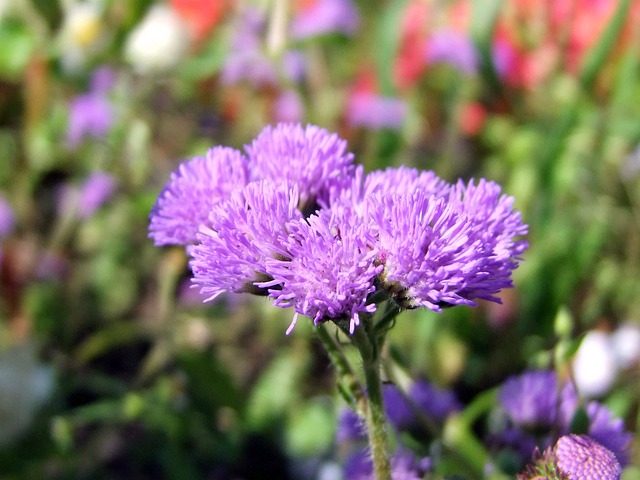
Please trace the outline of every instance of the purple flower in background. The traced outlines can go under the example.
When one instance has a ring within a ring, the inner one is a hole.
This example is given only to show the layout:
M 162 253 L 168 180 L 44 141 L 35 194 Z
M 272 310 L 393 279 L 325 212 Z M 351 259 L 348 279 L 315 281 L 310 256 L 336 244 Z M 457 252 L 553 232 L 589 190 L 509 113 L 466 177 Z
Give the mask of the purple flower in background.
M 3 195 L 0 194 L 0 239 L 9 235 L 12 231 L 15 225 L 15 215 L 10 205 Z
M 69 117 L 67 131 L 67 143 L 71 148 L 75 148 L 86 138 L 100 139 L 109 131 L 114 121 L 114 115 L 113 106 L 107 96 L 113 85 L 115 76 L 112 70 L 102 67 L 94 72 L 91 82 L 91 91 L 77 96 L 71 102 L 69 108 Z
M 394 385 L 386 383 L 383 387 L 384 401 L 387 415 L 391 423 L 399 430 L 409 429 L 420 422 L 419 415 L 423 415 L 436 422 L 443 423 L 449 415 L 461 409 L 460 403 L 451 391 L 439 388 L 424 380 L 420 379 L 411 384 L 406 396 Z
M 250 49 L 233 52 L 228 56 L 221 72 L 221 79 L 222 83 L 228 85 L 237 84 L 246 81 L 255 86 L 272 85 L 277 83 L 277 74 L 271 61 L 259 50 Z
M 92 216 L 101 206 L 111 198 L 116 188 L 116 181 L 114 177 L 104 172 L 93 172 L 82 184 L 80 188 L 78 206 L 78 214 L 80 218 L 85 220 Z
M 516 425 L 524 427 L 534 427 L 538 426 L 551 427 L 558 423 L 558 393 L 559 387 L 555 373 L 551 371 L 532 371 L 508 379 L 501 388 L 498 399 L 508 416 Z
M 342 33 L 348 35 L 353 35 L 357 29 L 359 24 L 359 17 L 358 12 L 351 0 L 315 0 L 310 6 L 294 17 L 291 26 L 291 37 L 297 40 L 301 40 L 321 35 L 332 33 Z
M 285 77 L 288 81 L 296 83 L 300 82 L 304 79 L 307 69 L 307 64 L 305 56 L 302 52 L 295 50 L 290 50 L 283 53 L 282 60 L 282 70 Z
M 90 85 L 90 91 L 97 94 L 108 94 L 114 86 L 116 81 L 116 73 L 111 68 L 104 66 L 98 68 L 93 72 Z
M 245 147 L 251 163 L 251 167 L 258 178 L 264 178 L 276 181 L 286 179 L 294 182 L 299 186 L 301 210 L 312 207 L 317 203 L 326 203 L 333 188 L 345 188 L 354 172 L 353 154 L 347 152 L 347 143 L 336 135 L 314 125 L 302 126 L 298 124 L 279 124 L 274 127 L 267 126 L 250 145 Z
M 154 239 L 156 245 L 188 245 L 194 243 L 199 226 L 206 221 L 213 206 L 229 197 L 232 191 L 239 187 L 244 187 L 248 182 L 249 173 L 246 158 L 237 150 L 226 147 L 216 147 L 209 150 L 205 157 L 196 157 L 189 161 L 181 164 L 176 172 L 172 173 L 171 178 L 160 194 L 151 212 L 150 219 L 149 236 Z
M 622 466 L 626 466 L 629 461 L 629 453 L 633 437 L 632 433 L 626 431 L 622 419 L 614 417 L 610 411 L 603 405 L 594 401 L 587 405 L 586 410 L 590 423 L 588 432 L 589 436 L 611 451 L 616 457 L 618 461 Z
M 259 285 L 264 287 L 280 286 L 268 291 L 276 306 L 284 308 L 293 306 L 296 313 L 287 334 L 293 329 L 299 313 L 313 319 L 316 325 L 327 319 L 349 321 L 349 332 L 353 333 L 360 320 L 360 315 L 375 312 L 376 305 L 367 303 L 369 294 L 375 291 L 375 279 L 383 268 L 374 262 L 378 250 L 371 246 L 373 242 L 373 233 L 367 224 L 360 223 L 351 210 L 346 209 L 323 210 L 299 222 L 291 224 L 287 248 L 291 258 L 267 260 L 266 271 L 274 280 Z
M 465 74 L 470 75 L 476 72 L 478 67 L 478 56 L 474 46 L 471 40 L 467 35 L 451 30 L 444 29 L 434 32 L 427 42 L 426 53 L 426 58 L 428 63 L 445 63 L 450 65 Z
M 589 436 L 572 434 L 561 437 L 554 447 L 554 453 L 558 470 L 569 480 L 620 480 L 622 471 L 621 466 L 612 452 Z
M 349 125 L 353 127 L 360 127 L 374 130 L 385 129 L 397 129 L 401 128 L 407 116 L 408 110 L 407 104 L 402 100 L 397 98 L 380 96 L 373 93 L 364 92 L 360 92 L 352 95 L 348 101 L 346 113 L 346 120 Z
M 450 390 L 437 387 L 424 380 L 416 380 L 410 387 L 409 392 L 409 396 L 419 410 L 432 419 L 438 422 L 444 422 L 448 416 L 461 410 L 461 405 L 454 393 Z
M 266 22 L 266 17 L 263 11 L 256 8 L 247 8 L 242 11 L 237 20 L 233 37 L 231 42 L 229 54 L 225 61 L 221 71 L 221 80 L 223 84 L 235 84 L 245 81 L 257 86 L 268 84 L 275 84 L 277 80 L 277 75 L 272 63 L 262 52 L 262 37 Z
M 111 198 L 114 193 L 117 186 L 116 181 L 114 177 L 104 172 L 92 172 L 79 186 L 68 184 L 62 185 L 57 192 L 57 209 L 60 215 L 70 215 L 77 216 L 80 220 L 85 220 L 93 216 L 98 209 Z
M 344 408 L 341 412 L 338 420 L 338 424 L 336 434 L 336 440 L 340 445 L 348 442 L 366 440 L 366 427 L 362 418 L 354 411 L 350 408 Z
M 386 414 L 390 422 L 396 429 L 400 430 L 410 428 L 415 422 L 415 413 L 414 408 L 410 402 L 396 385 L 385 383 L 382 390 Z
M 393 480 L 420 480 L 424 478 L 425 473 L 431 470 L 431 461 L 429 457 L 420 458 L 416 457 L 413 453 L 405 449 L 398 449 L 391 458 L 391 472 Z M 364 450 L 360 450 L 353 453 L 348 457 L 344 467 L 344 478 L 350 480 L 375 480 L 372 461 L 368 452 Z
M 266 290 L 255 285 L 261 281 L 272 280 L 266 269 L 267 259 L 290 259 L 288 249 L 289 224 L 302 218 L 302 214 L 297 210 L 298 194 L 296 185 L 286 182 L 275 183 L 267 180 L 251 182 L 243 188 L 234 191 L 228 199 L 213 206 L 208 221 L 200 228 L 196 237 L 199 242 L 189 250 L 192 257 L 190 264 L 194 276 L 193 283 L 201 287 L 201 292 L 208 296 L 207 301 L 212 300 L 223 292 L 249 292 L 266 295 Z
M 275 101 L 273 107 L 273 117 L 278 122 L 297 122 L 301 120 L 304 114 L 304 108 L 300 96 L 293 90 L 284 90 Z
M 290 82 L 300 82 L 304 76 L 306 71 L 306 62 L 302 53 L 294 50 L 283 52 L 281 63 L 277 63 L 266 55 L 263 50 L 263 38 L 266 25 L 266 14 L 257 8 L 246 8 L 239 16 L 231 43 L 229 53 L 221 70 L 221 80 L 224 85 L 231 85 L 246 82 L 256 87 L 278 84 L 279 73 Z

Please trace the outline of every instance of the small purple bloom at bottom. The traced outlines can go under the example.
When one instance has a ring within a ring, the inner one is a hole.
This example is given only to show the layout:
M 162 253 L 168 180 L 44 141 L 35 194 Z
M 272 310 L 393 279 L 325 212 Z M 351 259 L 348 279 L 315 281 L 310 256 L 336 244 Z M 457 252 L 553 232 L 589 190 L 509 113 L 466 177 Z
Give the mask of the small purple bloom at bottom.
M 571 434 L 560 438 L 554 448 L 557 466 L 561 473 L 567 476 L 568 480 L 619 480 L 621 476 L 621 467 L 614 454 L 609 450 L 588 436 Z

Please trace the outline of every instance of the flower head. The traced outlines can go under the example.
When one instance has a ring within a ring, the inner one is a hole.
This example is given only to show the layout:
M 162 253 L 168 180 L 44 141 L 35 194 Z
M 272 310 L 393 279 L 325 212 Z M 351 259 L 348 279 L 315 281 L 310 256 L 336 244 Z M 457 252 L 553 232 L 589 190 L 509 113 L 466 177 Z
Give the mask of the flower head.
M 439 312 L 443 306 L 464 304 L 475 305 L 474 298 L 494 299 L 491 294 L 511 285 L 509 279 L 503 272 L 513 269 L 511 255 L 504 255 L 493 242 L 486 242 L 475 220 L 453 203 L 448 203 L 443 199 L 418 191 L 412 194 L 396 195 L 374 195 L 371 200 L 372 204 L 371 210 L 379 235 L 380 261 L 385 267 L 381 275 L 383 287 L 391 293 L 399 305 L 406 308 L 426 307 Z
M 266 289 L 255 285 L 263 281 L 268 281 L 272 279 L 267 270 L 267 261 L 273 259 L 291 259 L 288 249 L 289 224 L 302 219 L 302 214 L 297 210 L 298 198 L 297 186 L 288 182 L 275 183 L 267 180 L 248 183 L 244 188 L 234 191 L 228 199 L 214 206 L 211 210 L 208 220 L 200 228 L 196 237 L 199 242 L 189 250 L 193 258 L 190 264 L 194 275 L 193 282 L 201 287 L 201 292 L 211 300 L 224 292 L 249 292 L 266 294 Z M 271 282 L 271 287 L 275 289 L 277 282 Z
M 585 435 L 575 435 L 571 434 L 560 438 L 554 447 L 557 469 L 570 480 L 619 480 L 621 476 L 621 466 L 613 453 L 590 437 Z
M 176 172 L 172 173 L 171 178 L 157 199 L 150 216 L 150 235 L 154 240 L 156 245 L 186 245 L 194 243 L 199 226 L 206 221 L 213 206 L 229 197 L 232 191 L 247 184 L 249 175 L 246 158 L 239 151 L 226 147 L 216 147 L 209 150 L 205 157 L 196 157 L 189 161 L 181 164 Z
M 281 285 L 281 289 L 270 290 L 270 295 L 274 300 L 274 305 L 285 308 L 293 305 L 296 315 L 289 331 L 294 326 L 298 313 L 310 317 L 317 324 L 324 320 L 348 320 L 350 334 L 360 322 L 360 314 L 374 312 L 377 306 L 368 303 L 368 296 L 375 291 L 375 280 L 382 267 L 374 263 L 377 252 L 372 246 L 373 240 L 372 232 L 366 224 L 359 222 L 352 210 L 344 209 L 322 211 L 291 225 L 291 234 L 288 241 L 288 250 L 291 254 L 291 259 L 282 260 L 276 259 L 267 261 L 267 271 L 274 281 L 260 285 L 268 288 L 274 284 Z
M 281 123 L 273 127 L 267 126 L 246 150 L 253 168 L 259 178 L 264 178 L 276 181 L 286 179 L 294 182 L 299 186 L 301 210 L 313 209 L 316 204 L 328 201 L 330 191 L 337 186 L 347 185 L 354 171 L 353 155 L 347 152 L 347 143 L 336 135 L 314 125 L 285 124 Z
M 368 173 L 364 180 L 364 189 L 363 196 L 367 197 L 377 192 L 381 192 L 386 195 L 393 194 L 411 194 L 419 190 L 423 192 L 427 195 L 434 195 L 438 197 L 444 197 L 448 194 L 450 186 L 432 171 L 423 171 L 413 168 L 402 166 L 400 167 L 391 167 L 384 170 L 378 170 Z

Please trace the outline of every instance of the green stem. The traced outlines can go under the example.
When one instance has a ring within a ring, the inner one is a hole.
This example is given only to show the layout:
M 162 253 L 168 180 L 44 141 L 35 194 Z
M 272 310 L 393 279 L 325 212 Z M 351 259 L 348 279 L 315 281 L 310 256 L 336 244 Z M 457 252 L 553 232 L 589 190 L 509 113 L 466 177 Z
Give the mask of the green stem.
M 338 377 L 338 387 L 341 394 L 347 403 L 354 409 L 359 410 L 360 405 L 362 405 L 365 397 L 364 392 L 360 383 L 357 379 L 356 375 L 344 353 L 338 344 L 336 340 L 330 333 L 323 322 L 316 327 L 316 332 L 326 351 L 332 364 L 336 369 Z
M 362 359 L 367 391 L 367 398 L 366 419 L 368 436 L 373 462 L 375 478 L 379 480 L 391 480 L 391 469 L 387 446 L 386 418 L 382 393 L 382 386 L 380 376 L 380 364 L 379 347 L 365 331 L 367 324 L 361 324 L 355 331 L 351 337 L 354 344 L 358 349 Z

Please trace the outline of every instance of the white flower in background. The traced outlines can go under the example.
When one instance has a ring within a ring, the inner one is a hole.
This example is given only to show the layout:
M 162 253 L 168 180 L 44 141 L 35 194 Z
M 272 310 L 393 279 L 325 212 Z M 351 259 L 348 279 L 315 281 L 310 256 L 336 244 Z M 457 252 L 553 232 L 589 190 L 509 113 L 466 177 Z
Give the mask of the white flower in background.
M 33 346 L 28 344 L 13 347 L 0 354 L 0 445 L 5 445 L 18 437 L 22 432 L 28 428 L 37 410 L 50 395 L 53 388 L 53 376 L 51 368 L 38 364 Z
M 587 333 L 574 357 L 573 368 L 574 379 L 578 390 L 581 395 L 591 398 L 600 396 L 609 391 L 616 379 L 618 372 L 618 364 L 609 335 L 605 332 L 593 330 Z
M 105 47 L 107 38 L 105 26 L 103 20 L 103 7 L 100 1 L 68 1 L 63 3 L 65 15 L 58 39 L 58 43 L 62 65 L 69 70 L 76 70 L 82 68 L 88 61 Z
M 156 5 L 150 9 L 145 17 L 136 27 L 128 37 L 125 48 L 125 57 L 139 73 L 152 73 L 165 71 L 177 65 L 187 50 L 190 41 L 188 27 L 180 16 L 170 7 L 163 5 Z
M 640 361 L 640 326 L 635 324 L 627 323 L 620 326 L 617 330 L 612 333 L 611 338 L 612 348 L 616 359 L 618 363 L 619 368 L 624 369 L 630 368 L 636 363 Z

